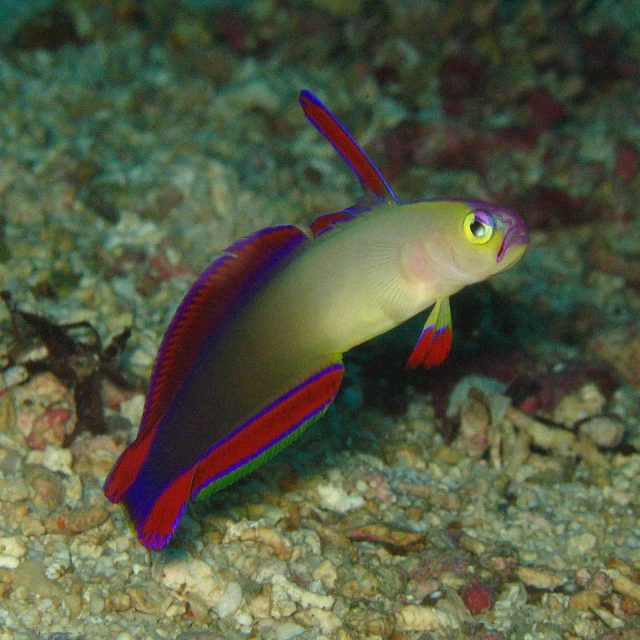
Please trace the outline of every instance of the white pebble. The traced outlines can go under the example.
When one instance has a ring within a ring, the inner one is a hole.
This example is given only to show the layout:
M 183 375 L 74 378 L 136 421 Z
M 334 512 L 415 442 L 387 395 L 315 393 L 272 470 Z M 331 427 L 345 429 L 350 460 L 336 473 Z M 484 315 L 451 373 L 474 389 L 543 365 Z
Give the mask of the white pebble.
M 433 607 L 420 606 L 416 605 L 407 605 L 396 613 L 396 628 L 403 631 L 443 631 L 446 629 L 455 629 L 459 628 L 459 622 L 447 611 L 437 609 Z
M 182 602 L 172 602 L 165 611 L 165 616 L 171 618 L 181 616 L 185 614 L 187 610 L 186 604 Z
M 71 477 L 73 473 L 71 466 L 73 461 L 73 455 L 69 449 L 50 444 L 43 451 L 37 450 L 30 451 L 27 456 L 26 461 L 29 464 L 41 465 L 53 472 L 60 472 Z
M 276 640 L 289 640 L 296 637 L 300 635 L 306 630 L 301 626 L 296 623 L 291 621 L 287 621 L 279 625 L 276 630 Z
M 0 568 L 13 569 L 17 568 L 18 564 L 19 564 L 19 560 L 15 557 L 0 553 Z
M 11 388 L 27 380 L 29 376 L 27 368 L 22 365 L 15 365 L 6 369 L 0 376 L 0 388 Z
M 313 577 L 316 579 L 321 581 L 325 589 L 329 590 L 333 588 L 337 580 L 337 571 L 333 563 L 329 559 L 325 559 L 313 570 Z
M 610 416 L 602 415 L 593 417 L 583 422 L 579 426 L 579 432 L 581 436 L 586 436 L 595 444 L 600 447 L 607 449 L 612 449 L 620 445 L 624 436 L 625 430 L 625 424 L 621 419 L 616 416 Z
M 233 581 L 228 584 L 221 595 L 217 605 L 217 612 L 220 618 L 224 618 L 233 614 L 236 612 L 240 605 L 242 600 L 242 591 L 238 582 Z
M 322 632 L 328 634 L 333 634 L 342 626 L 342 622 L 339 616 L 329 610 L 324 610 L 316 607 L 308 609 L 308 612 L 311 618 L 319 625 Z
M 152 574 L 156 580 L 169 589 L 177 592 L 191 602 L 195 600 L 206 602 L 211 608 L 216 605 L 222 593 L 217 577 L 212 568 L 202 560 L 194 558 L 188 553 L 178 559 L 170 556 L 160 556 L 156 559 L 152 568 Z M 141 572 L 147 571 L 146 567 L 140 566 Z
M 138 425 L 140 421 L 144 408 L 145 398 L 142 394 L 137 394 L 122 402 L 120 409 L 122 415 L 126 418 L 134 425 Z
M 63 576 L 69 569 L 68 563 L 63 563 L 58 560 L 54 560 L 51 564 L 46 567 L 45 572 L 46 577 L 51 580 L 56 580 Z
M 364 505 L 364 498 L 358 495 L 352 496 L 346 493 L 342 487 L 330 484 L 320 484 L 315 488 L 320 497 L 320 506 L 324 509 L 340 513 L 344 513 L 359 508 Z
M 574 556 L 581 556 L 595 548 L 597 541 L 595 535 L 589 532 L 570 537 L 567 543 L 567 554 Z
M 335 602 L 335 597 L 328 595 L 316 594 L 293 583 L 282 575 L 274 575 L 272 579 L 273 590 L 272 591 L 272 597 L 275 601 L 277 595 L 283 593 L 290 601 L 298 603 L 304 608 L 314 607 L 324 609 L 331 609 Z
M 0 554 L 16 558 L 20 558 L 25 556 L 27 552 L 27 546 L 16 536 L 0 537 Z

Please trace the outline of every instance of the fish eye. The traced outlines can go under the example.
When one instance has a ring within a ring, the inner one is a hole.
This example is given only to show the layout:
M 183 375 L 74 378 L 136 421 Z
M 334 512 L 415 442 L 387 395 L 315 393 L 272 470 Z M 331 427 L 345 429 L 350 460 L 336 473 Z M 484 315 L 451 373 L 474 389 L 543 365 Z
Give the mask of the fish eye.
M 468 240 L 475 244 L 486 244 L 493 236 L 495 227 L 493 218 L 488 212 L 477 210 L 467 215 L 464 221 L 464 231 Z

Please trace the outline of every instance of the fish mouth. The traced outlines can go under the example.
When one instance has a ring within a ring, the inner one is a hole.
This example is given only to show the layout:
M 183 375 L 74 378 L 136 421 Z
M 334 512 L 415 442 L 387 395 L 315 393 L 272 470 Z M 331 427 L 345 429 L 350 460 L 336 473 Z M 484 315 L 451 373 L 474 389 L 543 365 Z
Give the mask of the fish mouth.
M 501 243 L 497 256 L 497 262 L 501 262 L 509 249 L 521 245 L 528 245 L 529 241 L 529 236 L 525 226 L 520 220 L 508 229 Z

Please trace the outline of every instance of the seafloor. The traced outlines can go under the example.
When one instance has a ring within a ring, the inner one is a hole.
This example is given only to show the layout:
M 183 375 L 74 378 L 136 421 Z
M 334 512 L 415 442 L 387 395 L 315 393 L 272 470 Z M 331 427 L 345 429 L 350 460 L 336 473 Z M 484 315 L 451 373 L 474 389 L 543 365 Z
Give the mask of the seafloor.
M 245 3 L 122 0 L 16 3 L 4 1 L 0 18 L 0 284 L 5 301 L 0 320 L 0 639 L 266 639 L 622 639 L 640 638 L 640 17 L 637 2 L 575 1 L 265 0 Z M 515 207 L 527 222 L 533 241 L 524 259 L 509 272 L 454 297 L 454 353 L 438 370 L 404 371 L 423 318 L 347 355 L 344 386 L 331 412 L 296 444 L 240 483 L 189 509 L 174 542 L 160 553 L 140 546 L 121 508 L 105 501 L 101 484 L 120 452 L 135 435 L 157 346 L 172 313 L 199 271 L 236 238 L 274 223 L 308 224 L 315 216 L 351 205 L 359 195 L 357 181 L 305 119 L 296 100 L 302 87 L 314 91 L 342 118 L 405 200 L 439 196 L 485 199 Z

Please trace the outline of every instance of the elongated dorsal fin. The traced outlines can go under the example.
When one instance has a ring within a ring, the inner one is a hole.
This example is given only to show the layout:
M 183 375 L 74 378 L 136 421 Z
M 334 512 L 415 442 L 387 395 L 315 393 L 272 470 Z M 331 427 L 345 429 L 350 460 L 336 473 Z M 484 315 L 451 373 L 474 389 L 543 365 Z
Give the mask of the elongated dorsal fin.
M 399 201 L 381 173 L 365 152 L 342 124 L 315 95 L 304 89 L 300 94 L 299 101 L 307 118 L 332 145 L 352 170 L 360 182 L 365 193 L 365 200 L 369 200 L 373 203 L 378 201 L 397 202 Z

